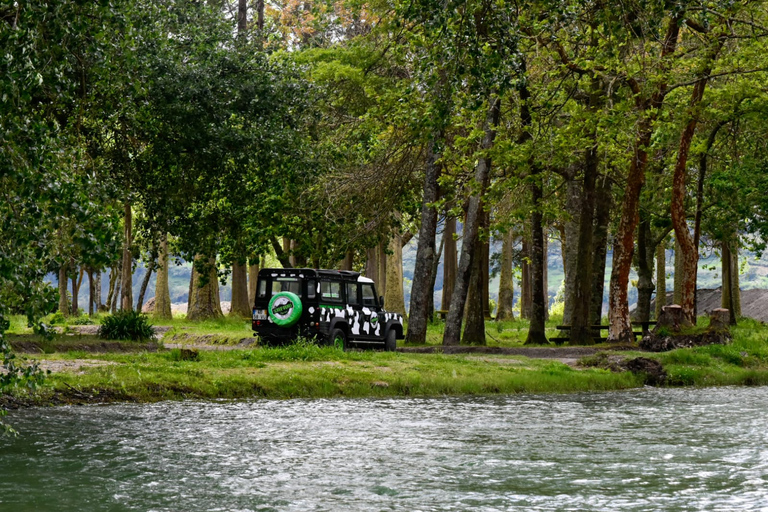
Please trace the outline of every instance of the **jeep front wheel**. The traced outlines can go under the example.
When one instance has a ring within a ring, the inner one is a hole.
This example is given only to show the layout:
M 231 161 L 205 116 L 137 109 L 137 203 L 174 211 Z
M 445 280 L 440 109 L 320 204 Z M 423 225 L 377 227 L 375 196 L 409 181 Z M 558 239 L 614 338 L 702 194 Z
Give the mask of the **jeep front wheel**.
M 396 333 L 395 329 L 390 329 L 386 335 L 385 344 L 385 351 L 396 351 Z
M 346 346 L 346 335 L 343 330 L 338 328 L 334 328 L 329 335 L 330 344 L 336 348 L 343 350 L 345 350 Z

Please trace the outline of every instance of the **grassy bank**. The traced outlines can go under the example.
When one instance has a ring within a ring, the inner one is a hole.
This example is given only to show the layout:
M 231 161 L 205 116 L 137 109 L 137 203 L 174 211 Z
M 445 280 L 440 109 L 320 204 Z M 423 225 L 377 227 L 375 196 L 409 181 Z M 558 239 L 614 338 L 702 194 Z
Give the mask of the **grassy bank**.
M 75 361 L 75 372 L 51 373 L 40 395 L 43 402 L 53 394 L 91 396 L 98 401 L 98 395 L 126 400 L 145 401 L 187 398 L 304 398 L 453 395 L 532 392 L 564 392 L 624 389 L 639 386 L 643 379 L 630 373 L 619 374 L 600 369 L 577 370 L 559 362 L 516 357 L 465 355 L 418 354 L 372 352 L 344 352 L 336 349 L 302 345 L 283 348 L 221 351 L 200 351 L 196 361 L 182 360 L 180 350 L 131 354 L 72 352 L 45 356 L 47 361 Z M 82 361 L 100 361 L 105 365 L 76 367 Z M 30 398 L 25 392 L 19 391 L 18 399 Z
M 506 355 L 476 354 L 427 354 L 371 352 L 349 352 L 302 343 L 283 348 L 254 348 L 220 351 L 199 351 L 196 360 L 183 360 L 180 350 L 151 351 L 139 344 L 122 345 L 119 350 L 106 353 L 77 350 L 84 337 L 60 335 L 51 344 L 58 352 L 25 356 L 31 360 L 64 367 L 48 376 L 45 385 L 34 395 L 19 389 L 5 402 L 34 403 L 59 403 L 121 400 L 140 401 L 192 398 L 298 398 L 466 395 L 471 394 L 566 392 L 627 389 L 644 385 L 644 375 L 578 365 L 573 367 L 558 361 Z M 684 349 L 658 354 L 625 351 L 613 352 L 607 346 L 602 349 L 609 359 L 616 360 L 642 356 L 660 361 L 668 375 L 667 386 L 768 385 L 768 326 L 744 319 L 734 330 L 734 344 Z M 249 333 L 240 322 L 222 320 L 223 329 L 216 323 L 190 325 L 177 319 L 165 339 L 177 332 L 238 338 Z M 519 347 L 526 333 L 523 321 L 500 327 L 490 321 L 487 327 L 490 335 L 501 335 L 488 345 Z M 432 336 L 440 325 L 429 327 Z

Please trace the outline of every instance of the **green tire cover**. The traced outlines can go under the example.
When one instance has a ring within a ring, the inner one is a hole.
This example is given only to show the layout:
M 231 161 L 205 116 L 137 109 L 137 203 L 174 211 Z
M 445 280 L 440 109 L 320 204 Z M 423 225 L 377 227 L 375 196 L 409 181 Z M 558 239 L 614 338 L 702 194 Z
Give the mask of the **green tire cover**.
M 283 327 L 289 327 L 298 322 L 303 310 L 302 304 L 300 298 L 295 294 L 291 292 L 279 292 L 273 296 L 269 303 L 267 311 L 270 318 L 277 325 Z

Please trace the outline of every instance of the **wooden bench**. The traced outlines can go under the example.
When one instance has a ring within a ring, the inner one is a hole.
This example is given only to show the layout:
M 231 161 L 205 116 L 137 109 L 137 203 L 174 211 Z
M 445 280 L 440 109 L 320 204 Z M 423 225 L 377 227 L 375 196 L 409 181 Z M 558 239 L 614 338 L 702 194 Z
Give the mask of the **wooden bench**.
M 448 310 L 436 310 L 435 313 L 439 315 L 444 322 L 446 318 L 448 313 Z

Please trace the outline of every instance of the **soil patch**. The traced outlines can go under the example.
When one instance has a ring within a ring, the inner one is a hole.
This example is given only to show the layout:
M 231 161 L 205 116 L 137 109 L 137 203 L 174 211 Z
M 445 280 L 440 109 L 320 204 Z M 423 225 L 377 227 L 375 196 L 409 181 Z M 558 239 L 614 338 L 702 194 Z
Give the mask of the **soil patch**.
M 155 342 L 132 342 L 103 340 L 95 336 L 78 336 L 64 339 L 58 338 L 48 341 L 34 335 L 16 335 L 7 337 L 14 351 L 21 353 L 46 353 L 76 351 L 82 351 L 91 353 L 130 352 L 156 352 L 160 346 Z

